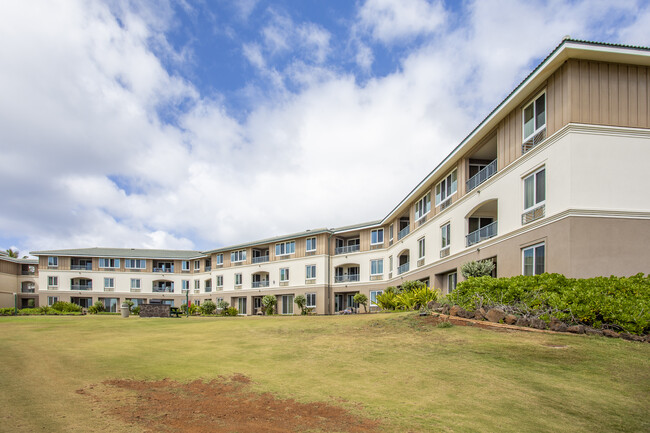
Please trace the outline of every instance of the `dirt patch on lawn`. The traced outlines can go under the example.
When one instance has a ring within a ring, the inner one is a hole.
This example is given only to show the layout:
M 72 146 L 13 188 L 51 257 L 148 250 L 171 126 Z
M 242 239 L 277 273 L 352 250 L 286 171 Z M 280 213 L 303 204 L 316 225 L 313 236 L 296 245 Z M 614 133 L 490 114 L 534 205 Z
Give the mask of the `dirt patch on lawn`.
M 183 433 L 224 432 L 251 433 L 266 432 L 333 432 L 370 433 L 378 431 L 379 422 L 360 418 L 352 414 L 344 408 L 320 402 L 310 403 L 301 403 L 291 399 L 282 400 L 269 393 L 258 394 L 250 391 L 250 379 L 242 375 L 235 375 L 229 378 L 222 377 L 206 382 L 198 380 L 188 383 L 182 383 L 166 379 L 158 381 L 110 380 L 78 390 L 78 394 L 87 395 L 107 414 L 114 416 L 129 424 L 139 426 L 147 432 L 179 432 Z

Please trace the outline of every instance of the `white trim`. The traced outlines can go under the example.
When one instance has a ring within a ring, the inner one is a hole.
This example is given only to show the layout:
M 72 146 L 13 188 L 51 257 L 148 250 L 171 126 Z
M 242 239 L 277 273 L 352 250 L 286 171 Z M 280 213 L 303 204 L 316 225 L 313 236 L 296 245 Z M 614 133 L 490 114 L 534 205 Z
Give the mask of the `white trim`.
M 522 143 L 525 143 L 529 139 L 534 136 L 546 127 L 548 118 L 547 104 L 548 98 L 546 93 L 548 89 L 544 88 L 544 89 L 534 96 L 529 102 L 521 108 L 522 114 Z M 533 132 L 529 135 L 523 138 L 523 134 L 525 129 L 525 120 L 524 113 L 527 108 L 531 105 L 534 105 L 535 103 L 543 94 L 545 96 L 544 103 L 544 124 L 539 127 L 535 127 L 536 118 L 535 107 L 533 106 L 533 124 L 534 128 Z
M 542 241 L 543 242 L 538 242 L 521 248 L 521 275 L 525 275 L 525 251 L 533 249 L 533 260 L 532 269 L 533 273 L 530 275 L 540 275 L 535 273 L 537 263 L 535 253 L 536 248 L 540 246 L 544 246 L 544 272 L 546 272 L 546 259 L 547 255 L 546 242 Z
M 523 212 L 526 212 L 543 205 L 545 205 L 547 192 L 547 188 L 546 187 L 548 182 L 546 181 L 548 173 L 545 172 L 544 181 L 544 200 L 539 202 L 535 202 L 537 194 L 537 174 L 542 171 L 546 171 L 546 160 L 542 165 L 522 176 L 523 187 L 522 190 L 522 202 L 524 207 Z M 525 208 L 526 196 L 525 180 L 533 176 L 534 185 L 533 183 L 533 193 L 534 191 L 533 204 L 529 207 Z

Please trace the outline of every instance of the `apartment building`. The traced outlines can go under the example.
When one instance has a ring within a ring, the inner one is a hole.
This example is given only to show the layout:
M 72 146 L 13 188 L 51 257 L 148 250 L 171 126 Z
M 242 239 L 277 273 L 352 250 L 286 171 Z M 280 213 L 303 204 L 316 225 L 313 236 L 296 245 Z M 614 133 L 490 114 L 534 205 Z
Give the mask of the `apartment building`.
M 34 259 L 25 259 L 9 257 L 7 253 L 0 251 L 0 307 L 10 307 L 25 308 L 38 306 L 38 261 Z
M 496 263 L 495 277 L 556 272 L 572 277 L 627 275 L 650 271 L 650 197 L 647 173 L 650 157 L 650 49 L 566 39 L 384 218 L 370 223 L 331 229 L 324 228 L 207 251 L 177 251 L 97 248 L 32 252 L 39 257 L 38 291 L 41 304 L 66 299 L 84 306 L 101 299 L 113 311 L 124 298 L 139 302 L 165 302 L 180 305 L 187 294 L 192 302 L 224 299 L 245 314 L 256 314 L 266 293 L 278 296 L 278 312 L 293 315 L 295 295 L 304 294 L 315 312 L 328 315 L 353 305 L 353 294 L 363 293 L 372 299 L 388 286 L 398 286 L 406 280 L 420 280 L 449 293 L 462 278 L 459 269 L 465 262 L 487 258 Z

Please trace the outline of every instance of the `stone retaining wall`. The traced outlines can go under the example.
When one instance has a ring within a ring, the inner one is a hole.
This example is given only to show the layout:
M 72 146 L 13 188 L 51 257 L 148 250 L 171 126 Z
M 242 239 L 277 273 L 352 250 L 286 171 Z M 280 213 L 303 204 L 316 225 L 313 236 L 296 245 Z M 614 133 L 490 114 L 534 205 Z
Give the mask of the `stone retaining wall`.
M 170 317 L 170 305 L 162 304 L 141 304 L 140 306 L 140 310 L 139 317 Z

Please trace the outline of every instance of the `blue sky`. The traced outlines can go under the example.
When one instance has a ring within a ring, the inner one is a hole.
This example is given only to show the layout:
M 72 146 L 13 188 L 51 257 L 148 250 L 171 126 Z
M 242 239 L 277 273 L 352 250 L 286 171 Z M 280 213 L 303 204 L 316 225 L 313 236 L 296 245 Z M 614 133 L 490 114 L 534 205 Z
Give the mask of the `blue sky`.
M 650 46 L 650 4 L 646 1 L 502 1 L 490 0 L 457 2 L 422 0 L 295 1 L 158 0 L 144 3 L 126 0 L 47 0 L 0 3 L 0 218 L 0 247 L 23 251 L 94 246 L 206 249 L 312 228 L 339 226 L 382 218 L 567 35 L 580 39 Z

